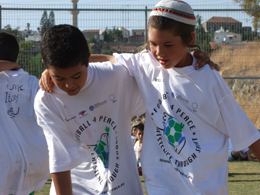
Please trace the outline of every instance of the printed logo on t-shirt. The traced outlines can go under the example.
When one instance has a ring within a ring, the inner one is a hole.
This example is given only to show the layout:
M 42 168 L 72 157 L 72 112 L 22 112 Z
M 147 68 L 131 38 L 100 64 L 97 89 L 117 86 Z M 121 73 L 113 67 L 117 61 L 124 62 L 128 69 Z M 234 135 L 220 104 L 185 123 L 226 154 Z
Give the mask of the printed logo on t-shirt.
M 165 82 L 165 79 L 161 78 L 155 78 L 154 77 L 153 82 Z
M 83 110 L 77 114 L 81 115 L 80 116 L 80 118 L 84 117 L 88 115 L 88 113 L 86 113 L 86 110 Z
M 114 94 L 110 94 L 109 96 L 109 100 L 114 103 L 117 101 Z
M 182 130 L 184 126 L 184 124 L 182 123 L 179 124 L 174 117 L 167 115 L 169 114 L 164 113 L 164 116 L 168 118 L 164 123 L 165 123 L 164 128 L 163 135 L 166 136 L 167 139 L 169 144 L 173 147 L 174 147 L 176 152 L 179 154 L 185 145 L 186 143 L 186 139 L 184 135 L 183 134 Z
M 106 101 L 96 103 L 96 104 L 89 106 L 89 110 L 92 111 L 95 109 L 96 109 L 102 106 L 107 103 L 107 100 L 104 100 Z
M 159 146 L 166 159 L 157 159 L 162 163 L 170 163 L 175 166 L 173 168 L 183 176 L 191 180 L 193 177 L 189 172 L 185 173 L 185 168 L 191 165 L 198 157 L 201 151 L 201 149 L 197 135 L 197 130 L 193 120 L 189 115 L 185 113 L 176 101 L 176 99 L 164 98 L 164 94 L 162 94 L 162 98 L 157 101 L 156 105 L 150 112 L 153 120 L 157 128 L 155 130 L 156 139 Z M 166 111 L 163 105 L 164 100 L 168 107 L 169 111 Z M 193 104 L 195 110 L 197 109 L 196 104 Z M 174 97 L 173 93 L 171 97 Z
M 124 181 L 118 181 L 118 175 L 120 171 L 119 146 L 119 142 L 117 132 L 117 123 L 111 118 L 107 116 L 99 115 L 101 116 L 91 116 L 90 112 L 86 119 L 75 131 L 75 138 L 82 144 L 87 146 L 91 156 L 91 171 L 96 180 L 99 185 L 95 185 L 95 192 L 102 194 L 106 194 L 109 192 L 114 191 L 125 185 Z M 120 184 L 117 186 L 113 186 L 113 182 Z
M 106 133 L 103 133 L 100 138 L 100 140 L 98 140 L 96 145 L 94 149 L 94 150 L 97 154 L 103 163 L 105 168 L 108 168 L 109 154 L 109 134 L 110 128 L 108 127 L 105 128 Z

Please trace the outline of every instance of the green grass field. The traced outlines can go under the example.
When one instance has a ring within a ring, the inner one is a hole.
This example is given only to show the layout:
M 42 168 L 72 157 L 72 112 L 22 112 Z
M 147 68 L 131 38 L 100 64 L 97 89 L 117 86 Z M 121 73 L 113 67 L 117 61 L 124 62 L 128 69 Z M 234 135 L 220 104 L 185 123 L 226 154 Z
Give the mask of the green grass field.
M 259 195 L 260 193 L 260 166 L 259 162 L 257 160 L 253 161 L 239 161 L 229 162 L 229 174 L 228 181 L 229 179 L 228 185 L 229 195 Z M 50 186 L 49 182 L 47 182 L 40 192 L 35 192 L 35 195 L 48 195 L 49 193 Z M 142 182 L 142 185 L 144 190 L 144 194 L 146 195 L 145 191 L 144 182 Z M 143 178 L 141 175 L 140 179 L 143 180 Z

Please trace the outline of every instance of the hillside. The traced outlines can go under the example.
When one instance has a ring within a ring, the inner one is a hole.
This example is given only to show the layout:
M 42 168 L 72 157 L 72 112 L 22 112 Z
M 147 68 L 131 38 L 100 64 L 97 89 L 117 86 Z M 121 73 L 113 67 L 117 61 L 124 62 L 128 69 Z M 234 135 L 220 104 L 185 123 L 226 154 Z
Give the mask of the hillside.
M 221 48 L 213 52 L 211 56 L 211 60 L 218 64 L 220 68 L 219 73 L 224 77 L 260 77 L 260 42 L 251 42 L 253 43 L 248 43 L 244 46 L 233 50 Z M 260 79 L 253 79 L 247 78 L 245 79 L 226 79 L 227 83 L 231 89 L 237 101 L 242 108 L 258 129 L 260 128 L 260 116 L 259 118 L 260 110 Z

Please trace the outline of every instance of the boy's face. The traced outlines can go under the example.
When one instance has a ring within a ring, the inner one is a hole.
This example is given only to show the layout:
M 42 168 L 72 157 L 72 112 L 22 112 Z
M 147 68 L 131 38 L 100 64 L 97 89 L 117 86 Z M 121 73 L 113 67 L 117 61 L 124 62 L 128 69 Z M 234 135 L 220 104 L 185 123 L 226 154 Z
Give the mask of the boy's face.
M 136 127 L 133 127 L 132 130 L 132 135 L 135 136 L 136 136 Z
M 76 66 L 65 69 L 63 69 L 51 66 L 48 65 L 48 70 L 51 78 L 55 85 L 67 93 L 67 94 L 71 96 L 76 95 L 80 92 L 81 89 L 84 85 L 86 81 L 87 77 L 87 67 L 85 66 L 80 63 Z
M 136 135 L 136 136 L 138 139 L 140 143 L 142 143 L 143 137 L 144 130 L 143 132 L 143 130 L 139 130 L 138 128 Z
M 158 30 L 154 28 L 150 28 L 148 33 L 149 35 L 149 39 L 151 52 L 154 57 L 163 67 L 163 68 L 167 69 L 175 67 L 183 67 L 187 65 L 191 65 L 192 63 L 192 59 L 188 53 L 189 49 L 188 47 L 184 45 L 182 41 L 180 36 L 174 36 L 172 32 L 167 30 Z M 192 40 L 191 41 L 191 42 L 195 40 L 196 39 Z

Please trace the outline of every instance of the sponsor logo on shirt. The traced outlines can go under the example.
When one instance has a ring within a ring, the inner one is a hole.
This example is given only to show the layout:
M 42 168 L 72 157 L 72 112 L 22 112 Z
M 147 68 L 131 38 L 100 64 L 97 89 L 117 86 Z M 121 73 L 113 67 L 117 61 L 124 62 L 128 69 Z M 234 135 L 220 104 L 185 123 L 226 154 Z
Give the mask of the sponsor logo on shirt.
M 190 105 L 192 106 L 192 110 L 193 112 L 197 112 L 198 104 L 195 102 L 194 102 Z
M 118 100 L 115 99 L 115 95 L 114 94 L 110 94 L 109 96 L 109 100 L 114 103 Z
M 176 96 L 176 99 L 180 100 L 185 103 L 188 104 L 189 104 L 189 101 L 184 98 L 180 95 L 176 94 L 175 98 Z
M 82 111 L 78 113 L 81 117 L 79 118 L 82 118 L 88 115 L 88 113 L 86 113 L 86 110 L 82 110 Z
M 102 106 L 107 103 L 107 100 L 104 100 L 106 101 L 96 103 L 96 104 L 90 106 L 89 109 L 90 111 L 94 111 L 93 110 L 98 108 Z
M 156 82 L 165 82 L 165 79 L 159 78 L 154 78 L 153 81 Z
M 76 116 L 73 116 L 73 117 L 69 119 L 65 119 L 66 123 L 67 122 L 76 118 Z

